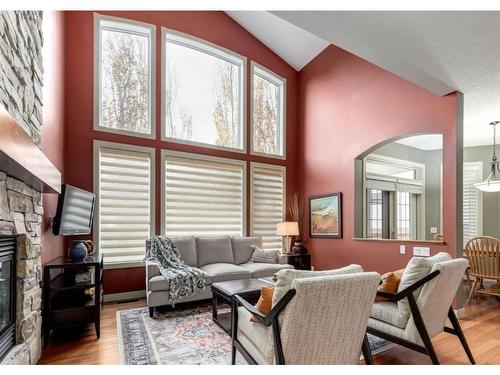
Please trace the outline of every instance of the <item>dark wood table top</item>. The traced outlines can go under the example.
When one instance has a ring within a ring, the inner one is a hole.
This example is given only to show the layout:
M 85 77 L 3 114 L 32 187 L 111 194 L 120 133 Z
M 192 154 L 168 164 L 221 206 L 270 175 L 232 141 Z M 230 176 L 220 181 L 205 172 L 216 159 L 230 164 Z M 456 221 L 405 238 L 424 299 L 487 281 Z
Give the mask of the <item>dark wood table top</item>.
M 265 286 L 269 286 L 271 284 L 269 282 L 257 279 L 245 279 L 241 280 L 235 280 L 212 283 L 211 287 L 212 291 L 216 291 L 217 293 L 222 295 L 230 299 L 233 295 L 240 294 L 256 293 L 260 292 L 261 288 Z

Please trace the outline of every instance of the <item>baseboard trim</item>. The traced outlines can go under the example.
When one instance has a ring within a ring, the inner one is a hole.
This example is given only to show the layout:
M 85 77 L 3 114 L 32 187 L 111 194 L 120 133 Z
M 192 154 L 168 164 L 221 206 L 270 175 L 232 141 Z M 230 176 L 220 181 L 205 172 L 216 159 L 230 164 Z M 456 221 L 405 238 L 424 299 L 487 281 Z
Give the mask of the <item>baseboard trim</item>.
M 146 297 L 146 293 L 144 289 L 139 291 L 135 291 L 119 293 L 108 294 L 104 294 L 103 299 L 104 302 L 118 302 L 122 301 L 133 300 Z

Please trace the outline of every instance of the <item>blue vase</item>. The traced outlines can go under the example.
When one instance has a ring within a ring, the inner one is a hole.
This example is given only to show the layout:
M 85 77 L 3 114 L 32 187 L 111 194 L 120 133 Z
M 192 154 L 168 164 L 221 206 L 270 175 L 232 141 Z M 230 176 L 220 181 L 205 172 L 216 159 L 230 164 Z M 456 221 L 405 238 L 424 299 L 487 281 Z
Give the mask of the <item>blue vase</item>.
M 87 246 L 83 243 L 86 241 L 76 240 L 75 242 L 74 240 L 69 250 L 69 256 L 72 260 L 76 261 L 80 261 L 84 259 L 87 255 Z

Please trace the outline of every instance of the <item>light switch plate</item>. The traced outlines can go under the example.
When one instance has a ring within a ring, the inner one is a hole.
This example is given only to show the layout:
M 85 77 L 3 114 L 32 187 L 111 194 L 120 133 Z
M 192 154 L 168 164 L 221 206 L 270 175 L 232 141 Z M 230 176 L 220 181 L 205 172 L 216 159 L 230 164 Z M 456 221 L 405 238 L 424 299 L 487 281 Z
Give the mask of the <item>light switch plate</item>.
M 430 256 L 430 248 L 428 247 L 413 247 L 413 255 L 416 256 Z
M 406 249 L 405 245 L 400 245 L 400 254 L 404 254 L 406 253 Z
M 430 233 L 433 234 L 437 234 L 438 232 L 438 228 L 436 227 L 430 227 Z

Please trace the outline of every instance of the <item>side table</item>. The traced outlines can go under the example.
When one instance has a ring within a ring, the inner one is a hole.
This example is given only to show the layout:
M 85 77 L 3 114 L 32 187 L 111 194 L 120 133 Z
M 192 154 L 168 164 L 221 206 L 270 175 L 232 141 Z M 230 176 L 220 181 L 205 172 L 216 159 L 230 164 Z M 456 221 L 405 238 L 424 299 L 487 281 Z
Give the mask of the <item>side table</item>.
M 284 254 L 280 254 L 278 260 L 279 264 L 289 264 L 295 267 L 295 269 L 304 270 L 311 270 L 311 255 L 307 253 L 286 253 Z

